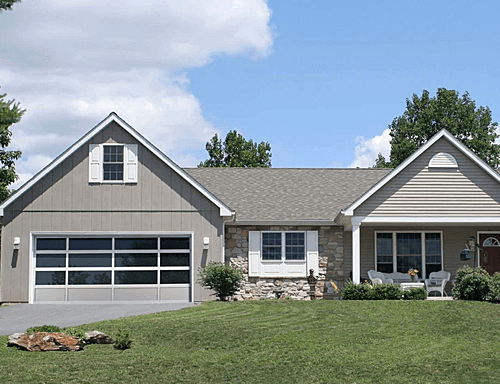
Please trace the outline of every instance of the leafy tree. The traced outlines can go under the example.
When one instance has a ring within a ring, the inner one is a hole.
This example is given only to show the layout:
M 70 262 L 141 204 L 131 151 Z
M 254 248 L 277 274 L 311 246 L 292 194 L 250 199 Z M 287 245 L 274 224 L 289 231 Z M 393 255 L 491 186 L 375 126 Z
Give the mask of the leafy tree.
M 0 97 L 0 201 L 4 201 L 10 194 L 8 186 L 16 181 L 18 177 L 15 171 L 14 161 L 19 159 L 21 156 L 21 151 L 15 151 L 5 150 L 10 145 L 12 132 L 9 129 L 10 126 L 20 121 L 25 110 L 20 109 L 19 104 L 12 100 L 4 100 L 7 94 L 2 94 Z
M 19 2 L 22 0 L 0 0 L 0 13 L 4 10 L 12 10 L 12 6 L 17 2 Z
M 271 145 L 267 142 L 255 143 L 251 140 L 248 141 L 240 134 L 235 130 L 229 132 L 223 142 L 216 133 L 206 145 L 206 149 L 210 158 L 199 164 L 199 167 L 271 167 Z
M 411 100 L 406 99 L 406 109 L 403 115 L 395 118 L 390 125 L 391 145 L 390 161 L 386 161 L 380 153 L 374 167 L 380 168 L 396 167 L 413 153 L 422 145 L 440 130 L 445 128 L 466 146 L 487 163 L 495 169 L 500 165 L 500 147 L 494 142 L 499 136 L 496 132 L 498 123 L 492 121 L 490 108 L 481 106 L 477 108 L 475 103 L 470 97 L 467 90 L 461 97 L 457 91 L 438 88 L 436 96 L 431 98 L 428 91 L 424 90 L 420 98 L 414 93 Z

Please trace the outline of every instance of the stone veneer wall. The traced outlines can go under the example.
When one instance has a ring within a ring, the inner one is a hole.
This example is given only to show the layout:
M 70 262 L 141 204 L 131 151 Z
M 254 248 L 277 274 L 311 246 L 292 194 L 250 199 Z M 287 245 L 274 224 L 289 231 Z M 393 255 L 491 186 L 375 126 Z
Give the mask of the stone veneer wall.
M 342 226 L 248 226 L 226 225 L 225 234 L 225 260 L 235 267 L 242 269 L 245 273 L 245 280 L 241 290 L 234 295 L 236 299 L 276 298 L 275 290 L 281 290 L 285 296 L 289 296 L 294 299 L 309 300 L 310 297 L 308 293 L 310 288 L 306 276 L 302 278 L 261 278 L 248 276 L 248 231 L 282 231 L 293 230 L 298 231 L 317 230 L 319 247 L 319 277 L 316 286 L 316 298 L 333 298 L 335 295 L 329 281 L 334 281 L 337 286 L 343 286 L 344 282 L 343 263 L 343 239 L 344 231 Z

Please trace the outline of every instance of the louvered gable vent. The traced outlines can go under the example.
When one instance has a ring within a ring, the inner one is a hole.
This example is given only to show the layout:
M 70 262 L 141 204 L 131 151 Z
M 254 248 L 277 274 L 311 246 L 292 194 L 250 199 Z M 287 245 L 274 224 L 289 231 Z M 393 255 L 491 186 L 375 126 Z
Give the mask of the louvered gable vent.
M 448 153 L 441 152 L 433 156 L 429 162 L 429 167 L 432 168 L 458 168 L 458 165 L 456 160 L 453 156 Z

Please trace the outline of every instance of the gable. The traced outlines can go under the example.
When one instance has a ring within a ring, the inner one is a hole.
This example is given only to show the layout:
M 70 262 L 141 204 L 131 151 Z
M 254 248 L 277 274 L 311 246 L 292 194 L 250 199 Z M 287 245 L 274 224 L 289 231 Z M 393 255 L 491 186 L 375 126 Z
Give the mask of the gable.
M 442 136 L 431 145 L 395 176 L 382 186 L 354 210 L 355 216 L 462 216 L 496 216 L 500 214 L 500 187 L 499 182 L 465 152 L 452 143 L 446 136 Z M 440 164 L 444 166 L 436 166 L 436 158 L 445 158 L 449 160 Z M 457 167 L 451 166 L 452 162 L 451 157 L 456 161 Z M 440 154 L 446 154 L 450 157 Z
M 96 209 L 109 209 L 109 204 L 104 201 L 99 202 L 99 194 L 111 191 L 113 198 L 112 206 L 117 209 L 119 204 L 124 209 L 129 206 L 137 208 L 138 204 L 146 210 L 153 198 L 149 198 L 150 193 L 147 188 L 158 191 L 158 187 L 150 184 L 150 180 L 157 180 L 149 175 L 153 174 L 168 186 L 170 180 L 175 189 L 184 192 L 178 196 L 193 196 L 196 200 L 200 194 L 219 209 L 221 216 L 230 216 L 234 213 L 221 201 L 213 195 L 119 117 L 114 112 L 110 115 L 67 150 L 36 175 L 0 206 L 0 215 L 4 215 L 2 210 L 14 203 L 26 207 L 32 203 L 36 205 L 40 202 L 38 198 L 43 196 L 43 206 L 55 209 L 62 204 L 66 206 L 70 205 L 76 209 L 90 206 Z M 114 185 L 99 184 L 89 185 L 89 144 L 117 143 L 138 145 L 139 151 L 139 162 L 138 167 L 139 179 L 136 187 L 121 183 Z M 128 197 L 129 191 L 141 191 L 129 204 L 126 197 L 122 198 L 121 193 Z M 171 175 L 163 175 L 167 179 L 161 179 L 159 174 L 166 168 Z M 161 194 L 156 196 L 153 204 L 157 204 L 163 198 Z M 191 187 L 198 192 L 191 193 Z M 67 177 L 61 185 L 63 176 Z M 53 197 L 48 191 L 55 192 Z M 174 198 L 174 203 L 179 199 Z

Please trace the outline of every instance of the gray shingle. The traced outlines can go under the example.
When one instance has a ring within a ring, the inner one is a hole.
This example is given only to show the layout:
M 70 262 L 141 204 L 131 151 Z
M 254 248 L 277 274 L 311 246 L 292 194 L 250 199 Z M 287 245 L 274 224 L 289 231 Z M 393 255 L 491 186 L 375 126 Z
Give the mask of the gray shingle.
M 346 208 L 391 171 L 387 169 L 357 169 L 349 168 L 345 169 L 337 168 L 322 169 L 264 168 L 186 168 L 185 171 L 236 212 L 237 221 L 258 221 L 333 220 L 341 210 Z

